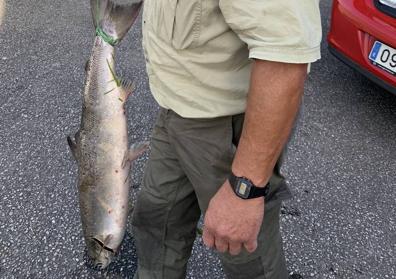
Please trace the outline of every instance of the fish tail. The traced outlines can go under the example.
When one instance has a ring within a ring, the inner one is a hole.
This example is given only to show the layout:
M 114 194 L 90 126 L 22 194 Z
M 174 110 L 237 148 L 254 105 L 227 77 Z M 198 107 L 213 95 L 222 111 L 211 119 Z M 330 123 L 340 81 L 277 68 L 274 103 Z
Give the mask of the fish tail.
M 136 2 L 126 5 L 122 5 L 116 4 L 110 0 L 91 0 L 91 7 L 92 15 L 94 23 L 96 30 L 96 35 L 101 37 L 106 42 L 114 46 L 120 42 L 134 23 L 138 15 L 143 2 L 142 0 L 137 0 Z

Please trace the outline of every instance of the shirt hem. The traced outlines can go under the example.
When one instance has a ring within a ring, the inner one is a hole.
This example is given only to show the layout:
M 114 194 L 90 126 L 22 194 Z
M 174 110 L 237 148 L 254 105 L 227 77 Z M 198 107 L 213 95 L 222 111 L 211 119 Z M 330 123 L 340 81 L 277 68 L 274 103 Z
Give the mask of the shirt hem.
M 321 58 L 320 47 L 321 46 L 317 46 L 317 47 L 309 49 L 273 49 L 266 47 L 256 47 L 250 50 L 249 57 L 251 59 L 256 59 L 272 61 L 277 62 L 289 63 L 298 64 L 313 63 Z

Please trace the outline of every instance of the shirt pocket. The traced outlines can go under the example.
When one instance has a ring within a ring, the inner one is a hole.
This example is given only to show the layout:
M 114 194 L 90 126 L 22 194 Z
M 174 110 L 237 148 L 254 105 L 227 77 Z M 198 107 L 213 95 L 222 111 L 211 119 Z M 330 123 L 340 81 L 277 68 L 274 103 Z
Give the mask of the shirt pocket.
M 156 36 L 163 40 L 174 48 L 180 50 L 198 46 L 201 29 L 202 7 L 202 2 L 206 0 L 146 0 L 145 13 L 145 21 L 149 23 Z
M 178 0 L 175 8 L 174 17 L 174 25 L 172 35 L 172 46 L 177 49 L 182 49 L 193 48 L 199 46 L 199 42 L 201 31 L 201 24 L 203 9 L 203 2 L 206 0 Z
M 171 41 L 175 18 L 175 13 L 176 7 L 178 0 L 144 0 L 143 22 L 145 30 L 149 32 L 153 32 L 155 36 L 168 43 Z

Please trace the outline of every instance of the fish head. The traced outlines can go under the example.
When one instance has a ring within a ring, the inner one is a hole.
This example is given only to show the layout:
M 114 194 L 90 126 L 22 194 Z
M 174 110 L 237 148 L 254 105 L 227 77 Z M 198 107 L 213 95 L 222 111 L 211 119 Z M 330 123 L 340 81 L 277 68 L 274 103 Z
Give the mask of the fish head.
M 101 241 L 100 238 L 95 237 L 91 237 L 93 238 L 88 239 L 87 244 L 88 254 L 93 263 L 96 268 L 103 269 L 107 268 L 112 261 L 116 254 L 115 250 L 107 246 L 106 245 L 105 241 Z

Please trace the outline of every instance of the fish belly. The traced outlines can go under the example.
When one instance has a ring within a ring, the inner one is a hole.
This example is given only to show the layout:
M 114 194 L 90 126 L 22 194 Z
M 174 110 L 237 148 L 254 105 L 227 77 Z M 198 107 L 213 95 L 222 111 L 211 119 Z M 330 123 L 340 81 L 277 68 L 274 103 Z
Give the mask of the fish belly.
M 125 115 L 121 114 L 112 119 L 107 119 L 99 124 L 95 125 L 98 129 L 89 133 L 81 135 L 82 150 L 80 178 L 79 181 L 80 209 L 84 234 L 86 239 L 95 238 L 100 240 L 109 248 L 117 250 L 123 238 L 125 231 L 125 227 L 128 210 L 127 206 L 128 202 L 129 184 L 128 174 L 129 172 L 129 166 L 122 166 L 123 159 L 127 151 L 127 127 Z

